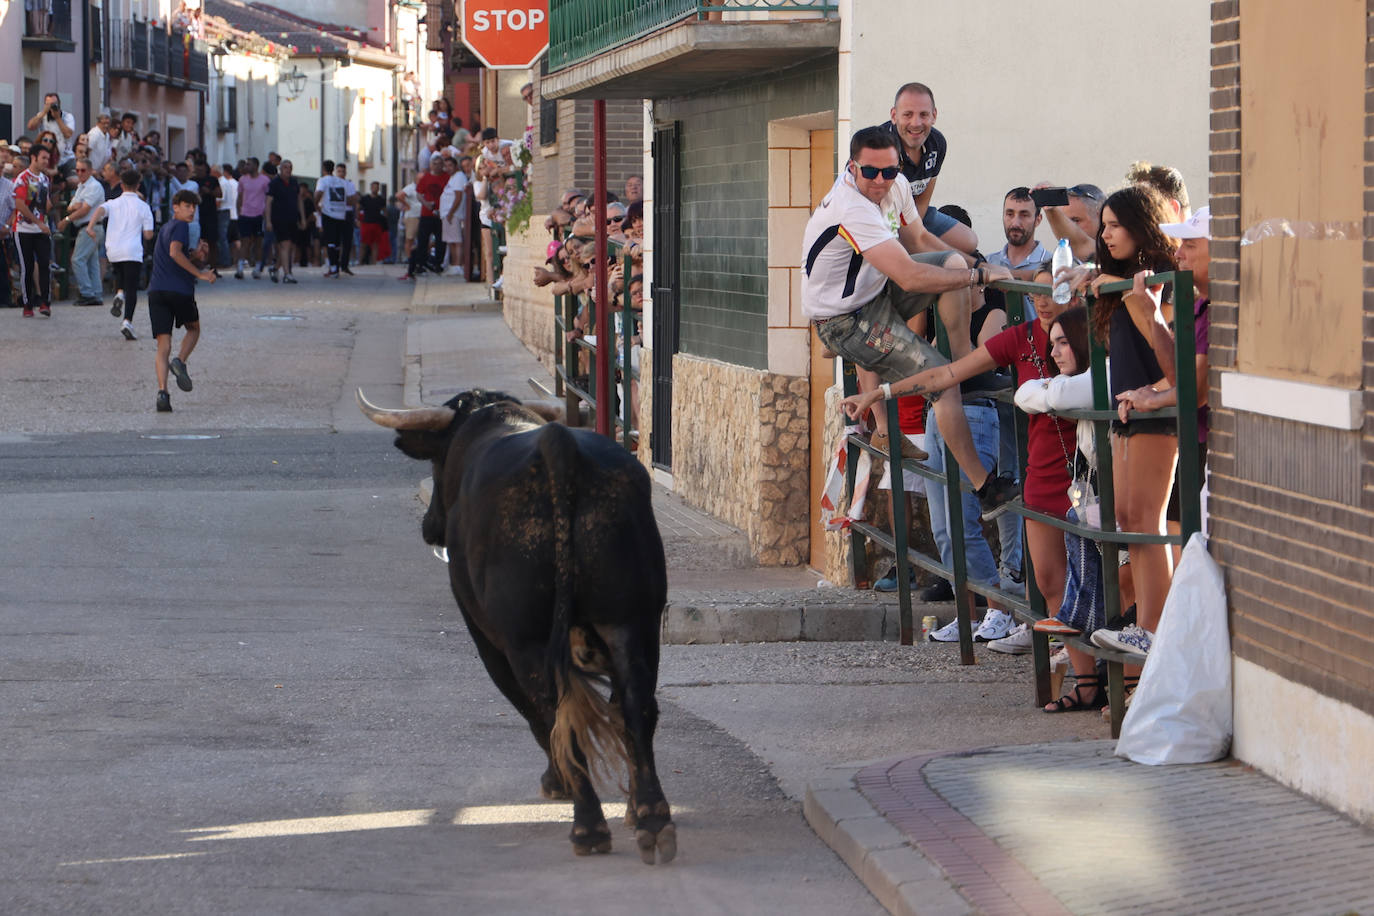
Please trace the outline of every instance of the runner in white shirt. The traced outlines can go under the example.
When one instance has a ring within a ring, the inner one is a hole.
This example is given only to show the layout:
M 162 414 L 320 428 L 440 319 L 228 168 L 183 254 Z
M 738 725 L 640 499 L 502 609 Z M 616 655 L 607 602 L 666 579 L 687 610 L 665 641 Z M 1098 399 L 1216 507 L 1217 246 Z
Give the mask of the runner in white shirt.
M 907 324 L 915 318 L 923 322 L 926 308 L 937 306 L 955 358 L 969 353 L 970 287 L 1011 277 L 1006 267 L 971 268 L 963 255 L 948 248 L 924 228 L 898 163 L 898 140 L 891 132 L 876 126 L 856 132 L 850 144 L 850 161 L 809 221 L 803 239 L 802 310 L 815 324 L 818 338 L 828 349 L 857 365 L 863 390 L 886 387 L 930 366 L 949 362 Z M 960 400 L 917 391 L 931 401 L 946 442 L 989 512 L 1016 498 L 1015 485 L 1009 477 L 996 477 L 981 463 Z M 875 446 L 888 450 L 886 410 L 875 408 Z M 902 436 L 903 452 L 915 458 L 917 450 Z
M 344 235 L 347 230 L 347 214 L 350 203 L 356 204 L 357 193 L 353 183 L 345 178 L 346 166 L 342 164 L 336 166 L 327 160 L 325 165 L 328 172 L 317 181 L 315 188 L 315 200 L 321 214 L 323 234 L 327 249 L 329 265 L 325 277 L 338 278 L 341 269 L 344 247 Z
M 217 205 L 218 213 L 217 226 L 220 250 L 220 262 L 237 265 L 239 259 L 237 230 L 238 212 L 238 184 L 233 167 L 227 162 L 221 165 L 221 173 L 218 179 L 222 192 Z
M 122 195 L 99 205 L 92 217 L 92 224 L 102 215 L 108 216 L 105 244 L 107 257 L 115 273 L 116 292 L 110 314 L 122 318 L 121 332 L 127 341 L 136 340 L 131 321 L 137 304 L 137 296 L 144 260 L 144 242 L 154 238 L 154 223 L 151 209 L 138 193 L 142 174 L 136 169 L 128 169 L 120 175 Z

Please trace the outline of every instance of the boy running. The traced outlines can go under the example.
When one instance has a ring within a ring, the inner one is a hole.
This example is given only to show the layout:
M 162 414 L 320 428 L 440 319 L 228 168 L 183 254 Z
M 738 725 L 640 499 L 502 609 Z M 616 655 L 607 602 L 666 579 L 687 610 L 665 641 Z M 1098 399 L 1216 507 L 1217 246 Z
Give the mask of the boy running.
M 194 294 L 196 279 L 212 283 L 217 279 L 214 272 L 197 268 L 188 257 L 190 223 L 195 219 L 200 200 L 195 192 L 183 189 L 175 194 L 172 201 L 173 217 L 159 232 L 155 246 L 152 277 L 148 290 L 148 308 L 152 331 L 157 347 L 155 370 L 158 387 L 156 406 L 157 412 L 171 412 L 170 397 L 166 385 L 169 368 L 176 377 L 178 388 L 187 393 L 193 388 L 186 364 L 200 337 L 199 316 Z M 173 326 L 185 328 L 178 357 L 169 360 Z

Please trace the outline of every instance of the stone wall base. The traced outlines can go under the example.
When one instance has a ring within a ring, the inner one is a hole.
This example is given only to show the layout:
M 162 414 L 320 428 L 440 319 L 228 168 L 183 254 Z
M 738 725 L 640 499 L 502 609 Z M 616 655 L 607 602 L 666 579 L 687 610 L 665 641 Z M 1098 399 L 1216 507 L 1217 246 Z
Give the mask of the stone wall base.
M 520 341 L 552 372 L 554 365 L 554 298 L 547 288 L 536 287 L 533 281 L 534 269 L 544 265 L 548 234 L 541 229 L 528 228 L 524 233 L 508 236 L 502 283 L 502 302 L 504 319 Z M 537 214 L 533 219 L 542 221 L 542 216 Z
M 761 565 L 796 565 L 806 562 L 809 554 L 808 507 L 808 378 L 779 375 L 679 353 L 673 360 L 673 474 L 675 491 L 690 503 L 747 532 L 752 556 Z

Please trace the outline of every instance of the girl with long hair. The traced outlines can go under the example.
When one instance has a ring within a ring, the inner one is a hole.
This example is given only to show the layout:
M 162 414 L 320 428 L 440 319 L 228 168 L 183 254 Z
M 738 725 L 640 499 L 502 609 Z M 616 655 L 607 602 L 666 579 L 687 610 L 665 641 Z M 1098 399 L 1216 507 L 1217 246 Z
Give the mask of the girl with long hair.
M 1167 293 L 1145 282 L 1150 274 L 1175 270 L 1176 241 L 1158 228 L 1173 219 L 1173 212 L 1159 192 L 1143 185 L 1133 185 L 1113 193 L 1104 204 L 1097 242 L 1097 256 L 1101 274 L 1092 282 L 1095 293 L 1105 284 L 1131 278 L 1135 283 L 1129 292 L 1099 295 L 1093 317 L 1093 333 L 1107 345 L 1111 358 L 1109 381 L 1113 404 L 1119 395 L 1146 386 L 1173 383 L 1172 336 L 1166 319 Z M 1164 418 L 1129 419 L 1112 421 L 1112 463 L 1117 524 L 1120 530 L 1155 534 L 1165 532 L 1164 516 L 1175 471 L 1178 444 L 1175 420 Z M 1120 631 L 1101 630 L 1094 634 L 1094 642 L 1111 648 L 1148 653 L 1172 578 L 1172 557 L 1167 544 L 1130 544 L 1128 548 L 1136 597 L 1137 621 Z
M 1065 310 L 1050 324 L 1050 354 L 1059 375 L 1022 384 L 1015 395 L 1015 404 L 1032 417 L 1050 411 L 1093 407 L 1093 395 L 1089 356 L 1089 333 L 1086 309 L 1079 305 Z M 1060 606 L 1049 608 L 1058 614 L 1036 622 L 1034 630 L 1065 636 L 1082 634 L 1082 616 L 1091 616 L 1098 627 L 1103 603 L 1101 576 L 1095 546 L 1075 536 L 1065 536 L 1075 562 L 1069 566 Z M 1106 704 L 1106 690 L 1093 655 L 1065 644 L 1075 677 L 1075 689 L 1043 708 L 1047 713 L 1100 709 Z M 1083 480 L 1095 489 L 1096 454 L 1093 421 L 1079 420 L 1076 429 L 1075 468 L 1083 468 L 1074 481 Z M 1035 282 L 1050 283 L 1049 271 L 1037 272 Z M 1082 517 L 1082 502 L 1074 508 L 1076 522 L 1092 521 Z M 1095 608 L 1097 613 L 1083 615 L 1084 608 Z M 1091 571 L 1083 569 L 1089 561 L 1095 565 Z

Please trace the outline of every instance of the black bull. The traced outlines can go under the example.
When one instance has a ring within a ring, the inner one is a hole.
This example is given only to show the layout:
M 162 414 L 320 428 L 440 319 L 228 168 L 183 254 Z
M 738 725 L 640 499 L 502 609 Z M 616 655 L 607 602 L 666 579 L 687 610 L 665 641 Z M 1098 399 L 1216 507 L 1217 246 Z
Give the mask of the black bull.
M 372 406 L 358 390 L 358 405 L 373 422 L 397 430 L 396 447 L 412 458 L 432 461 L 434 490 L 421 530 L 426 542 L 447 548 L 451 587 L 485 667 L 502 693 L 524 717 L 549 761 L 540 786 L 546 797 L 573 797 L 574 823 L 570 837 L 576 854 L 610 851 L 611 837 L 592 778 L 626 766 L 630 793 L 626 817 L 645 863 L 669 862 L 676 853 L 675 827 L 656 772 L 652 744 L 658 717 L 655 691 L 659 659 L 659 629 L 667 592 L 665 554 L 653 514 L 648 474 L 632 456 L 603 436 L 553 423 L 504 394 L 478 390 L 460 393 L 440 408 L 388 410 Z

